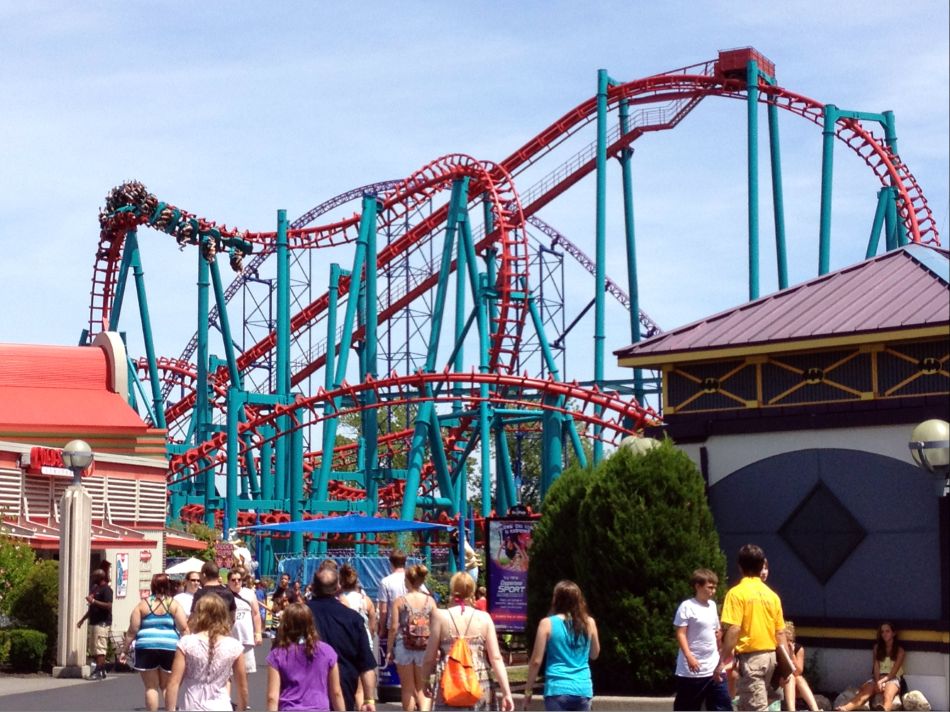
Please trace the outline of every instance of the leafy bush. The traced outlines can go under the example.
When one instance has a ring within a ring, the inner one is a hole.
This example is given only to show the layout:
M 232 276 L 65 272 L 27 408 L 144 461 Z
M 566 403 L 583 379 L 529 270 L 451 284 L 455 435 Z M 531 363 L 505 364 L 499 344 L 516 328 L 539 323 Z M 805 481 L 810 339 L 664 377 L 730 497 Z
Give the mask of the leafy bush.
M 22 541 L 6 535 L 0 532 L 0 614 L 6 615 L 10 613 L 11 594 L 16 590 L 34 565 L 35 555 L 32 548 Z
M 10 644 L 9 633 L 8 629 L 0 629 L 0 666 L 4 666 L 8 663 L 9 659 Z
M 43 662 L 47 646 L 47 637 L 45 633 L 36 630 L 24 629 L 12 629 L 7 631 L 10 647 L 9 658 L 14 672 L 36 673 L 40 670 Z
M 597 692 L 658 693 L 671 691 L 676 648 L 671 620 L 680 601 L 692 594 L 688 581 L 693 570 L 700 567 L 712 568 L 725 580 L 725 561 L 706 499 L 703 479 L 689 457 L 668 441 L 640 456 L 623 448 L 590 472 L 567 471 L 549 491 L 541 523 L 535 528 L 529 574 L 529 608 L 533 622 L 545 614 L 553 586 L 560 578 L 570 578 L 580 585 L 599 624 L 602 649 L 601 657 L 592 667 Z
M 52 560 L 40 560 L 30 571 L 12 595 L 10 610 L 10 616 L 22 626 L 44 633 L 47 646 L 45 660 L 47 665 L 51 665 L 55 662 L 58 628 L 58 578 L 59 562 Z M 11 651 L 11 657 L 15 654 Z

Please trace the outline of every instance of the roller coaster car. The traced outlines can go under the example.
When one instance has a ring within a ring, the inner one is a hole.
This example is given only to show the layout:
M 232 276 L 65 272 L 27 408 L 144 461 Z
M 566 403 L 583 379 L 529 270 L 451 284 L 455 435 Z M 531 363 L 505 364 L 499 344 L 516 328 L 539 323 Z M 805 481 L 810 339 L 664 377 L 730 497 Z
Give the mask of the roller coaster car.
M 775 67 L 773 62 L 752 47 L 719 51 L 716 66 L 716 75 L 720 77 L 745 80 L 747 75 L 747 65 L 749 61 L 755 60 L 759 70 L 770 77 L 775 77 Z

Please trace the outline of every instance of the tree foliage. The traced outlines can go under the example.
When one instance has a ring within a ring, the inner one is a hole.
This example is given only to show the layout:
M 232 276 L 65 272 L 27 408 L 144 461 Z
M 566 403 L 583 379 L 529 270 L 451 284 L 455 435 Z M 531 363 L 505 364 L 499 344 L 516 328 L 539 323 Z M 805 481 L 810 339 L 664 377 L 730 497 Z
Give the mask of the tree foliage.
M 559 578 L 571 578 L 580 585 L 599 624 L 603 652 L 592 668 L 598 692 L 653 693 L 670 691 L 676 649 L 671 622 L 678 603 L 691 594 L 688 582 L 694 568 L 709 567 L 725 577 L 725 560 L 706 498 L 703 479 L 690 458 L 668 441 L 640 456 L 623 448 L 588 473 L 576 470 L 566 472 L 551 490 L 545 502 L 543 516 L 534 533 L 529 581 L 531 619 L 536 622 L 547 610 L 546 598 Z
M 59 562 L 54 560 L 41 560 L 36 563 L 10 596 L 10 617 L 24 627 L 39 631 L 46 635 L 46 663 L 51 666 L 55 660 L 58 632 L 58 605 L 59 585 L 58 580 Z
M 27 575 L 34 565 L 35 557 L 33 549 L 23 541 L 9 536 L 0 532 L 0 614 L 9 615 L 14 593 L 25 579 Z

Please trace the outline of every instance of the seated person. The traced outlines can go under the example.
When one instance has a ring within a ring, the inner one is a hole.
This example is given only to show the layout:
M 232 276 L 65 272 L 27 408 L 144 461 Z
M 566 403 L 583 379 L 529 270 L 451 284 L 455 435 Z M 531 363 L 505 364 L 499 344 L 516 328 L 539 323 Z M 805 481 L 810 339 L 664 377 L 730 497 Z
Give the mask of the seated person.
M 903 680 L 905 651 L 899 644 L 897 631 L 891 623 L 885 622 L 879 626 L 875 643 L 872 649 L 872 677 L 864 682 L 854 697 L 843 705 L 837 707 L 838 710 L 855 710 L 877 694 L 882 694 L 882 710 L 891 710 L 901 689 Z

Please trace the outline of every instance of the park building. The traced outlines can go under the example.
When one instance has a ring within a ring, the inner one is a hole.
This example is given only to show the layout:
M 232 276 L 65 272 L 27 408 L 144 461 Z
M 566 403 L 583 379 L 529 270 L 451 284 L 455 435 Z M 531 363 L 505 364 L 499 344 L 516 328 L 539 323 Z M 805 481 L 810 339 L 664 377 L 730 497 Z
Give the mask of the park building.
M 814 654 L 812 687 L 841 690 L 866 679 L 875 631 L 882 620 L 896 624 L 908 655 L 905 668 L 909 688 L 921 690 L 937 710 L 950 707 L 950 501 L 942 477 L 933 477 L 915 464 L 908 444 L 915 426 L 929 419 L 947 420 L 950 401 L 950 303 L 947 250 L 911 244 L 615 351 L 620 365 L 661 371 L 663 426 L 652 435 L 666 434 L 695 461 L 704 478 L 721 545 L 729 562 L 729 583 L 737 580 L 736 552 L 746 542 L 762 545 L 770 565 L 769 583 L 781 596 L 787 618 L 795 621 L 799 641 Z
M 124 630 L 134 605 L 148 592 L 152 575 L 163 570 L 166 547 L 201 550 L 207 545 L 181 532 L 166 530 L 167 504 L 165 431 L 150 427 L 129 404 L 128 362 L 124 345 L 116 333 L 100 333 L 92 346 L 65 346 L 0 344 L 0 515 L 4 532 L 27 542 L 42 558 L 59 558 L 61 502 L 74 474 L 63 465 L 62 452 L 64 445 L 77 438 L 88 442 L 94 453 L 94 463 L 81 480 L 91 498 L 92 522 L 88 537 L 90 572 L 104 560 L 110 561 L 115 600 L 113 618 L 118 630 Z

